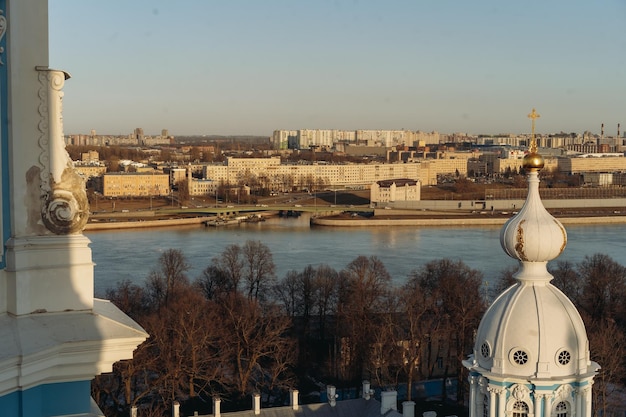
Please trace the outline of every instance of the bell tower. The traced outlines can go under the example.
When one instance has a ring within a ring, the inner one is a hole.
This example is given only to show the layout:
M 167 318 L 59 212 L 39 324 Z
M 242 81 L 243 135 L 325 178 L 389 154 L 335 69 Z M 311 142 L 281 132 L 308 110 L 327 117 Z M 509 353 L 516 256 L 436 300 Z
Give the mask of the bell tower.
M 500 234 L 501 245 L 506 254 L 519 261 L 519 268 L 514 276 L 516 283 L 499 295 L 486 312 L 478 328 L 473 353 L 463 363 L 470 373 L 470 417 L 551 417 L 591 417 L 591 387 L 599 365 L 590 360 L 589 344 L 583 320 L 573 304 L 560 290 L 550 283 L 552 278 L 547 269 L 547 263 L 560 255 L 567 244 L 567 234 L 562 224 L 547 212 L 540 199 L 538 172 L 544 167 L 544 160 L 538 152 L 535 137 L 535 121 L 539 116 L 534 108 L 528 116 L 532 121 L 531 146 L 523 161 L 523 166 L 528 175 L 528 196 L 521 210 L 504 225 Z

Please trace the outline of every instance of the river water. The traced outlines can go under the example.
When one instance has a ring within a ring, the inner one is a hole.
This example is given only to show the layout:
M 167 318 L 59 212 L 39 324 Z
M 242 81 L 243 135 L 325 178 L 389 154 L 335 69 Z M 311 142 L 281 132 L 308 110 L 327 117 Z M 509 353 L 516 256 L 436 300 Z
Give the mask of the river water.
M 192 268 L 187 272 L 190 280 L 200 276 L 204 268 L 230 244 L 242 245 L 248 240 L 259 240 L 269 247 L 273 255 L 278 279 L 282 278 L 290 270 L 300 271 L 310 264 L 316 266 L 324 263 L 339 271 L 359 255 L 375 255 L 381 259 L 397 285 L 401 285 L 411 272 L 431 260 L 446 258 L 461 260 L 471 267 L 483 271 L 486 283 L 495 280 L 503 269 L 517 264 L 502 251 L 499 241 L 500 226 L 428 227 L 360 227 L 356 228 L 322 227 L 310 227 L 308 215 L 297 218 L 273 218 L 261 223 L 247 223 L 236 226 L 206 228 L 202 225 L 148 229 L 133 229 L 106 231 L 92 231 L 84 234 L 90 239 L 95 265 L 95 291 L 97 296 L 103 296 L 106 289 L 114 287 L 118 281 L 129 280 L 142 285 L 151 269 L 157 267 L 160 254 L 170 248 L 181 249 Z M 626 225 L 567 225 L 568 245 L 558 260 L 567 260 L 577 263 L 587 255 L 598 253 L 606 254 L 622 265 L 626 265 Z

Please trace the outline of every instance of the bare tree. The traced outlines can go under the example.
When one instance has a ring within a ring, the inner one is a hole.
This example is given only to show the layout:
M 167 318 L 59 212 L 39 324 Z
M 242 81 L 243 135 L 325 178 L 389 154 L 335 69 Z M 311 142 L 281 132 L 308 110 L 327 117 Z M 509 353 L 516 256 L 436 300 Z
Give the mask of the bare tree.
M 582 278 L 572 263 L 568 261 L 558 261 L 556 268 L 549 268 L 549 272 L 555 277 L 551 281 L 551 283 L 561 290 L 566 296 L 576 304 L 580 299 L 583 283 Z
M 319 265 L 316 271 L 314 289 L 315 287 L 315 297 L 316 308 L 319 324 L 319 339 L 324 340 L 326 336 L 325 331 L 329 315 L 336 313 L 337 302 L 338 274 L 334 269 L 327 265 Z
M 194 285 L 204 296 L 208 300 L 215 300 L 232 291 L 229 284 L 230 282 L 224 270 L 212 264 L 203 269 L 201 276 L 194 281 Z
M 275 280 L 275 266 L 272 254 L 269 248 L 259 241 L 247 240 L 242 249 L 244 261 L 244 279 L 247 289 L 247 294 L 249 299 L 261 300 L 265 299 Z
M 428 297 L 434 300 L 434 313 L 444 320 L 445 331 L 444 346 L 438 341 L 437 346 L 441 353 L 437 355 L 445 358 L 444 380 L 448 375 L 456 375 L 458 379 L 457 401 L 463 401 L 464 395 L 464 383 L 467 379 L 464 368 L 460 366 L 462 360 L 471 352 L 473 341 L 473 331 L 477 328 L 486 307 L 481 294 L 482 273 L 469 267 L 461 261 L 454 261 L 447 259 L 442 259 L 429 262 L 419 270 L 412 273 L 410 280 L 415 280 Z M 435 363 L 431 362 L 431 370 Z
M 398 329 L 399 333 L 397 337 L 401 342 L 402 349 L 401 353 L 403 368 L 407 381 L 407 400 L 411 401 L 412 393 L 412 385 L 416 377 L 426 377 L 420 371 L 420 367 L 424 361 L 423 355 L 431 335 L 439 334 L 442 318 L 437 312 L 437 307 L 433 297 L 426 296 L 426 292 L 422 290 L 417 279 L 411 279 L 399 290 L 398 301 L 398 309 L 400 313 Z
M 124 280 L 117 283 L 116 288 L 110 288 L 106 290 L 106 298 L 114 304 L 127 315 L 136 320 L 137 320 L 148 311 L 148 303 L 146 291 L 141 286 L 131 283 L 130 280 Z
M 287 315 L 292 318 L 296 317 L 299 311 L 298 304 L 299 306 L 299 297 L 298 293 L 299 287 L 299 273 L 294 270 L 290 270 L 285 276 L 274 288 L 274 295 L 277 301 L 283 304 L 283 306 Z
M 379 330 L 380 322 L 377 318 L 384 310 L 385 300 L 389 293 L 390 276 L 380 259 L 374 256 L 369 257 L 359 256 L 351 262 L 340 274 L 340 280 L 338 310 L 338 323 L 343 345 L 341 349 L 344 353 L 342 360 L 343 377 L 349 379 L 360 379 L 363 373 L 364 366 L 370 361 L 371 336 Z
M 500 271 L 497 279 L 493 288 L 490 288 L 487 295 L 490 300 L 494 299 L 503 292 L 510 287 L 518 281 L 514 278 L 514 274 L 519 270 L 519 265 L 515 265 L 507 267 Z
M 616 402 L 611 395 L 621 383 L 624 373 L 626 370 L 624 360 L 626 341 L 626 336 L 623 329 L 619 328 L 613 320 L 603 320 L 589 329 L 590 346 L 593 360 L 597 361 L 602 366 L 594 380 L 593 398 L 592 399 L 594 416 L 599 416 L 609 414 L 611 409 L 617 405 L 624 405 Z
M 178 197 L 180 201 L 184 204 L 190 200 L 190 192 L 189 185 L 187 181 L 187 179 L 182 179 L 175 183 L 178 191 Z M 191 173 L 186 174 L 191 176 Z
M 316 270 L 309 264 L 298 276 L 299 292 L 301 296 L 299 301 L 300 311 L 304 328 L 303 330 L 306 335 L 309 331 L 310 317 L 312 313 L 314 305 L 314 295 L 315 289 L 314 289 Z
M 580 308 L 584 309 L 590 316 L 592 321 L 599 321 L 606 318 L 616 320 L 620 320 L 624 323 L 623 315 L 624 311 L 623 301 L 626 296 L 626 268 L 616 262 L 607 255 L 600 254 L 596 254 L 592 256 L 586 256 L 582 262 L 578 265 L 578 270 L 584 283 L 581 295 L 579 302 Z
M 207 299 L 215 299 L 234 291 L 238 290 L 242 280 L 244 264 L 243 256 L 243 252 L 240 246 L 236 244 L 232 244 L 227 246 L 221 254 L 213 258 L 210 265 L 203 270 L 202 276 L 196 279 L 195 283 L 204 294 Z
M 154 303 L 159 306 L 168 303 L 177 290 L 184 287 L 189 283 L 186 274 L 190 267 L 182 251 L 175 249 L 167 249 L 159 258 L 159 269 L 152 270 L 149 275 L 147 285 L 149 293 Z
M 268 380 L 273 385 L 284 383 L 288 384 L 290 380 L 288 369 L 293 363 L 295 351 L 293 341 L 285 335 L 291 324 L 288 318 L 279 312 L 277 308 L 272 306 L 263 308 L 259 302 L 236 293 L 231 293 L 219 306 L 224 328 L 229 336 L 224 341 L 222 346 L 223 352 L 226 356 L 225 364 L 233 365 L 231 370 L 226 369 L 225 378 L 231 378 L 231 384 L 236 393 L 241 396 L 262 388 L 268 388 Z
M 376 331 L 371 336 L 370 354 L 368 358 L 367 369 L 373 381 L 377 385 L 381 387 L 397 385 L 399 376 L 403 369 L 403 353 L 402 338 L 397 316 L 396 311 L 398 304 L 397 296 L 399 295 L 397 291 L 392 291 L 385 300 L 385 305 L 380 313 L 377 314 L 378 324 Z

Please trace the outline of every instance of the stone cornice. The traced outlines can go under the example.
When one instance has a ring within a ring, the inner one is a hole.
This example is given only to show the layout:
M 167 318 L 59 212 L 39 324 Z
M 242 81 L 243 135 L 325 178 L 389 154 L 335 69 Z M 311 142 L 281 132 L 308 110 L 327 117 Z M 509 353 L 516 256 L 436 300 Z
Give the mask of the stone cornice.
M 53 313 L 32 314 L 18 317 L 7 314 L 0 316 L 0 396 L 19 390 L 25 390 L 42 384 L 89 380 L 96 374 L 109 371 L 115 361 L 131 357 L 136 347 L 145 340 L 148 336 L 140 326 L 126 316 L 110 302 L 103 300 L 94 300 L 94 309 L 90 311 L 80 311 Z

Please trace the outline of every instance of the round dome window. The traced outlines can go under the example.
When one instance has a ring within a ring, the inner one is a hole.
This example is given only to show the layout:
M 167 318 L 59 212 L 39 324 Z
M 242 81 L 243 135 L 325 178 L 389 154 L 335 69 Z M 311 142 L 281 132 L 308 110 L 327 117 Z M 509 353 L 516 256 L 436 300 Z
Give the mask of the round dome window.
M 528 353 L 524 350 L 522 349 L 516 348 L 511 351 L 510 356 L 510 360 L 515 364 L 520 365 L 524 365 L 528 362 L 529 358 L 529 357 Z
M 486 341 L 481 345 L 480 350 L 481 356 L 486 359 L 490 357 L 491 353 L 491 349 L 489 344 Z
M 571 355 L 570 352 L 564 349 L 561 349 L 557 354 L 557 360 L 558 364 L 562 365 L 566 365 L 570 363 L 571 359 Z

